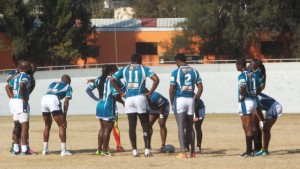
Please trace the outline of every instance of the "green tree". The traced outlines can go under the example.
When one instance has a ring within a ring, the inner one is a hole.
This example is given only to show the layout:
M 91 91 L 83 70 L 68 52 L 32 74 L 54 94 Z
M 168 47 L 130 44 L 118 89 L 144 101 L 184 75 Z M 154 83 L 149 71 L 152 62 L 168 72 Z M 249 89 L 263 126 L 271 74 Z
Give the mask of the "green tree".
M 299 4 L 294 0 L 285 1 L 277 0 L 269 0 L 265 1 L 255 0 L 229 0 L 225 1 L 219 0 L 187 0 L 183 6 L 182 5 L 183 16 L 189 19 L 181 26 L 184 28 L 184 33 L 177 36 L 182 36 L 187 39 L 192 43 L 191 37 L 198 36 L 202 38 L 201 45 L 201 51 L 205 53 L 213 53 L 217 55 L 223 53 L 233 58 L 244 56 L 247 50 L 248 44 L 251 40 L 257 40 L 264 32 L 270 32 L 270 40 L 281 40 L 286 32 L 297 32 L 300 15 Z M 181 38 L 174 38 L 174 47 L 178 48 Z M 297 41 L 295 36 L 295 43 Z
M 80 57 L 86 60 L 87 56 L 96 56 L 97 52 L 87 44 L 87 39 L 90 33 L 92 33 L 94 29 L 91 25 L 90 20 L 91 15 L 88 10 L 89 2 L 82 0 L 29 0 L 24 3 L 23 0 L 17 0 L 13 1 L 9 1 L 1 2 L 2 7 L 0 13 L 3 12 L 5 17 L 5 31 L 12 43 L 13 53 L 16 59 L 28 59 L 33 60 L 40 65 L 56 65 L 69 64 L 73 63 Z

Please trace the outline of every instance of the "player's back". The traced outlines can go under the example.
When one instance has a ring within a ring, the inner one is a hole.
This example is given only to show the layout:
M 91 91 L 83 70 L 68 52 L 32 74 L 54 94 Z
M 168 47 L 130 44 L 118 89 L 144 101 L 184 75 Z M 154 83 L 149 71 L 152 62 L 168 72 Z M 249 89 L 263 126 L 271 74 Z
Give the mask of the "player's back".
M 21 83 L 24 83 L 26 85 L 25 92 L 26 97 L 29 98 L 29 92 L 30 82 L 30 78 L 26 73 L 22 72 L 20 72 L 20 73 L 11 80 L 10 79 L 9 85 L 13 87 L 13 92 L 14 98 L 22 99 L 22 96 L 20 92 L 20 87 Z
M 174 71 L 173 71 L 171 76 L 172 76 L 171 84 L 175 84 L 176 86 L 176 97 L 194 97 L 194 91 L 196 83 L 201 82 L 201 79 L 199 75 L 198 71 L 187 65 L 186 66 L 182 66 Z
M 72 92 L 72 89 L 69 84 L 62 82 L 52 82 L 50 85 L 46 94 L 49 95 L 56 95 L 59 99 L 60 100 L 64 98 L 68 92 Z

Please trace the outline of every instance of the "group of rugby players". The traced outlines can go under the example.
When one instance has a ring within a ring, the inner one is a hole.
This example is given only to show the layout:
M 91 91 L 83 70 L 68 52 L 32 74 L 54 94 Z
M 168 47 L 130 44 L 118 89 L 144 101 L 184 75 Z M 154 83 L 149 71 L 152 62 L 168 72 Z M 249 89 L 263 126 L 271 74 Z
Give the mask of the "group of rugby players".
M 94 79 L 88 80 L 88 85 L 86 92 L 93 100 L 97 101 L 96 115 L 100 123 L 100 129 L 98 135 L 98 146 L 96 154 L 102 156 L 112 156 L 109 146 L 110 134 L 112 130 L 117 144 L 116 151 L 125 151 L 121 145 L 120 136 L 120 132 L 118 128 L 118 110 L 115 102 L 120 102 L 125 108 L 125 113 L 127 114 L 129 126 L 129 136 L 132 148 L 133 157 L 138 157 L 139 153 L 137 148 L 136 135 L 137 117 L 139 117 L 143 131 L 144 144 L 145 148 L 143 156 L 148 157 L 152 156 L 151 149 L 152 125 L 158 120 L 161 138 L 161 146 L 160 151 L 165 152 L 166 139 L 167 135 L 166 120 L 167 122 L 170 106 L 174 112 L 178 128 L 178 135 L 181 153 L 178 154 L 177 158 L 188 158 L 187 152 L 190 152 L 189 157 L 194 158 L 196 153 L 201 152 L 202 133 L 201 126 L 205 116 L 205 107 L 203 102 L 200 98 L 203 90 L 202 81 L 198 71 L 188 65 L 184 54 L 180 53 L 175 56 L 175 61 L 178 68 L 171 73 L 171 78 L 169 92 L 169 97 L 170 101 L 159 93 L 155 91 L 160 81 L 159 77 L 148 67 L 142 65 L 142 57 L 138 54 L 133 54 L 131 58 L 132 63 L 118 70 L 117 65 L 104 65 L 102 68 L 102 75 Z M 259 60 L 253 60 L 247 68 L 245 58 L 239 58 L 236 63 L 237 70 L 241 72 L 238 79 L 239 83 L 238 89 L 239 93 L 239 112 L 245 133 L 247 150 L 240 157 L 246 157 L 264 155 L 269 155 L 268 147 L 271 136 L 270 131 L 277 118 L 282 112 L 282 107 L 277 101 L 261 92 L 264 88 L 266 83 L 266 75 L 263 63 Z M 34 90 L 35 80 L 33 76 L 36 68 L 31 62 L 25 61 L 18 62 L 18 69 L 14 72 L 10 73 L 7 79 L 6 91 L 10 100 L 10 110 L 13 115 L 14 126 L 13 133 L 13 141 L 11 150 L 12 154 L 29 155 L 37 154 L 29 148 L 28 140 L 29 116 L 30 111 L 28 102 L 30 93 Z M 72 98 L 71 78 L 67 75 L 63 75 L 60 82 L 54 82 L 50 84 L 48 90 L 41 100 L 43 118 L 45 123 L 44 135 L 44 146 L 42 154 L 45 155 L 49 153 L 48 146 L 49 134 L 53 118 L 59 127 L 59 134 L 61 141 L 61 156 L 66 156 L 73 155 L 66 148 L 66 143 L 67 113 L 70 99 Z M 147 89 L 145 85 L 147 76 L 153 81 L 151 88 Z M 92 91 L 97 88 L 99 94 L 98 97 Z M 197 142 L 195 148 L 195 139 L 194 126 L 196 131 L 196 138 Z M 59 100 L 65 99 L 63 106 Z M 263 117 L 262 110 L 266 111 L 266 115 Z M 252 140 L 254 140 L 254 152 L 252 146 Z M 197 93 L 194 92 L 196 86 L 198 88 Z

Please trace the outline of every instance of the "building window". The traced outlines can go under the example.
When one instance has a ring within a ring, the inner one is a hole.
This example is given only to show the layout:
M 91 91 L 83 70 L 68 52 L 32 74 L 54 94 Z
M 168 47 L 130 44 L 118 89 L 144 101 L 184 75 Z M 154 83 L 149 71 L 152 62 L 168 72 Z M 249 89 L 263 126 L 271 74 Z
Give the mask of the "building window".
M 136 53 L 138 53 L 142 55 L 156 55 L 158 54 L 157 49 L 157 42 L 136 42 Z
M 276 56 L 280 56 L 282 54 L 283 50 L 283 42 L 281 41 L 262 41 L 261 44 L 261 54 L 268 56 L 269 55 Z

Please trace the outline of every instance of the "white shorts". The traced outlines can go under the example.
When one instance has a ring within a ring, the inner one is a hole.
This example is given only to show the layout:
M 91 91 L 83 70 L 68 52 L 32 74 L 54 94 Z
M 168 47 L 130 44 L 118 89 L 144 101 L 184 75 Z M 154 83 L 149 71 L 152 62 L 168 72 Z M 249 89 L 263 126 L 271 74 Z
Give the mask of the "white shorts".
M 281 116 L 282 112 L 282 105 L 280 103 L 276 102 L 274 102 L 270 108 L 266 113 L 266 117 L 264 118 L 269 119 L 275 119 Z
M 43 113 L 50 113 L 54 111 L 58 111 L 61 110 L 61 105 L 59 100 L 57 96 L 55 95 L 44 95 L 41 100 L 42 112 Z
M 140 113 L 138 114 L 146 113 L 147 111 L 148 106 L 148 102 L 145 95 L 136 95 L 138 96 L 133 96 L 126 98 L 125 103 L 125 113 Z
M 154 110 L 150 108 L 149 110 L 149 114 L 160 114 L 160 110 Z M 166 107 L 165 114 L 163 115 L 169 115 L 170 107 L 169 103 Z
M 174 111 L 175 115 L 177 113 L 181 113 L 186 112 L 188 116 L 189 115 L 194 115 L 194 105 L 195 103 L 194 98 L 178 97 L 180 98 L 176 98 L 174 105 Z
M 238 107 L 238 112 L 240 115 L 241 116 L 251 114 L 255 112 L 256 111 L 257 103 L 256 99 L 246 98 L 241 102 L 239 102 Z
M 10 99 L 9 104 L 10 110 L 13 115 L 13 121 L 19 121 L 21 123 L 29 121 L 29 117 L 30 109 L 29 103 L 26 105 L 24 105 L 24 101 L 23 103 L 22 99 Z

